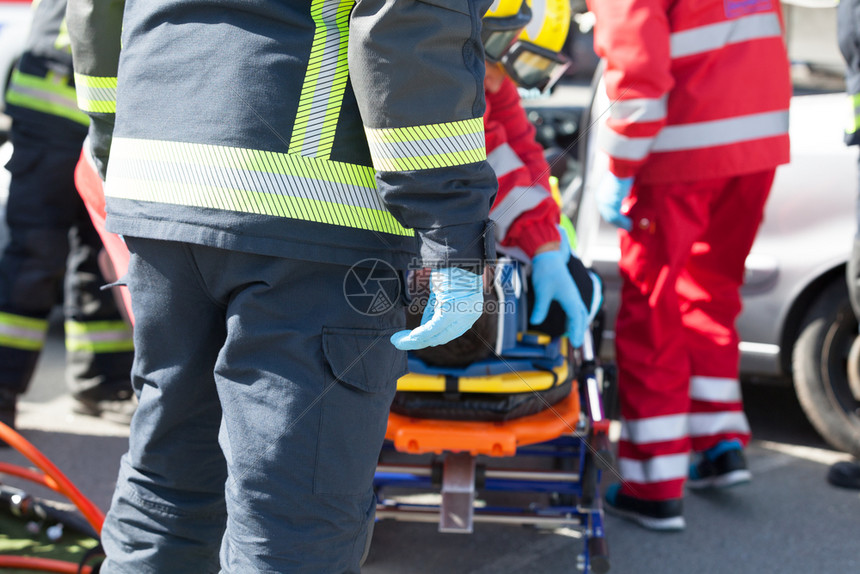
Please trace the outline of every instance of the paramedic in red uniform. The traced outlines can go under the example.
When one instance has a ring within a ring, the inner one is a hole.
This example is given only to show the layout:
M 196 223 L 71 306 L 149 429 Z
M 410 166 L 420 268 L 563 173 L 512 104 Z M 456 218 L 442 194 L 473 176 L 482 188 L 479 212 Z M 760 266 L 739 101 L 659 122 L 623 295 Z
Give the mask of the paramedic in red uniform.
M 578 273 L 580 281 L 592 282 L 579 260 L 570 257 L 570 244 L 559 232 L 560 209 L 550 190 L 550 169 L 541 146 L 535 139 L 535 127 L 528 121 L 516 85 L 548 92 L 569 63 L 559 54 L 571 25 L 569 0 L 501 0 L 494 3 L 483 19 L 486 68 L 484 81 L 486 104 L 484 122 L 487 159 L 498 180 L 498 192 L 490 212 L 493 222 L 498 251 L 530 266 L 531 291 L 534 295 L 529 327 L 546 333 L 558 329 L 555 319 L 563 312 L 565 333 L 576 348 L 582 345 L 586 329 L 595 311 L 586 307 L 574 277 Z M 592 303 L 591 290 L 586 289 L 586 300 Z M 516 39 L 511 45 L 505 38 Z
M 605 62 L 603 79 L 610 106 L 598 136 L 599 147 L 609 156 L 609 171 L 598 186 L 597 201 L 602 217 L 620 228 L 622 292 L 616 327 L 616 344 L 622 424 L 618 455 L 623 484 L 610 486 L 606 493 L 607 507 L 649 529 L 674 530 L 683 529 L 682 499 L 684 487 L 707 488 L 732 486 L 751 479 L 742 453 L 751 433 L 744 413 L 738 374 L 739 352 L 735 321 L 741 309 L 739 289 L 743 281 L 744 263 L 759 226 L 776 167 L 789 161 L 788 111 L 791 89 L 779 2 L 771 0 L 589 0 L 596 17 L 595 49 Z

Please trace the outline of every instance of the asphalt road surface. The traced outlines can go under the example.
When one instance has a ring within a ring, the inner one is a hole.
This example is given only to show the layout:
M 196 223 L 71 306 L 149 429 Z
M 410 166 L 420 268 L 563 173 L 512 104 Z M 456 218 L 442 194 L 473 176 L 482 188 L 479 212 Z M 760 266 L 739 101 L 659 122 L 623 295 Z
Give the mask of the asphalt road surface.
M 860 492 L 833 488 L 824 481 L 829 463 L 849 458 L 828 448 L 806 421 L 790 388 L 744 385 L 747 408 L 755 438 L 747 454 L 754 482 L 731 491 L 708 495 L 690 493 L 685 500 L 686 531 L 679 533 L 653 533 L 609 515 L 606 519 L 606 532 L 610 550 L 611 572 L 619 574 L 684 573 L 696 574 L 825 573 L 860 573 Z M 555 574 L 576 572 L 576 559 L 582 548 L 578 532 L 571 530 L 539 530 L 518 526 L 476 524 L 473 534 L 440 534 L 434 524 L 377 522 L 369 559 L 363 571 L 368 574 Z M 120 457 L 126 448 L 127 427 L 70 413 L 70 400 L 63 385 L 63 347 L 59 326 L 54 326 L 30 391 L 23 397 L 19 425 L 24 436 L 51 459 L 97 506 L 108 509 Z M 2 450 L 0 461 L 26 463 L 25 459 L 15 451 Z M 35 488 L 29 488 L 37 494 L 54 497 Z

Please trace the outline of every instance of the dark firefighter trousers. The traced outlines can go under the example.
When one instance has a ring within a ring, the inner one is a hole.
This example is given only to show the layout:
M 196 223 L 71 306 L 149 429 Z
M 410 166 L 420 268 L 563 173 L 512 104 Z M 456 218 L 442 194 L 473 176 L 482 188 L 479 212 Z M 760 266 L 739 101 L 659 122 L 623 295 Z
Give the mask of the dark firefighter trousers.
M 131 382 L 140 402 L 131 425 L 129 450 L 122 459 L 117 487 L 101 538 L 108 556 L 101 573 L 154 574 L 219 572 L 231 573 L 356 573 L 376 505 L 372 482 L 398 377 L 406 372 L 406 355 L 392 347 L 388 336 L 405 326 L 404 304 L 397 302 L 384 314 L 366 315 L 352 308 L 343 291 L 348 267 L 244 253 L 178 242 L 126 237 L 131 256 L 127 281 L 132 301 L 136 355 Z

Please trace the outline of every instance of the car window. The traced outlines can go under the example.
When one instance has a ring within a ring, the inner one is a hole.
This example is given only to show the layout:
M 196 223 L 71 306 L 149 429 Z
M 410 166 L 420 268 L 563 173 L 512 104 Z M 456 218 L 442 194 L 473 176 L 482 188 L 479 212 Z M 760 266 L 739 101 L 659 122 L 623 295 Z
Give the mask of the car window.
M 839 0 L 783 0 L 782 5 L 786 31 L 786 45 L 792 65 L 792 79 L 796 95 L 835 92 L 845 91 L 844 72 L 844 62 L 838 47 L 836 27 L 836 6 Z

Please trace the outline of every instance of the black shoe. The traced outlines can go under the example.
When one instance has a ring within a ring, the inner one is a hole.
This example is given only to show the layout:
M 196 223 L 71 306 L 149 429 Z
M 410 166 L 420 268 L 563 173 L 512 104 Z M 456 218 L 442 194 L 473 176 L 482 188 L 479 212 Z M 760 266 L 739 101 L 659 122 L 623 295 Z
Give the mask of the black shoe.
M 114 422 L 127 425 L 130 423 L 137 406 L 136 396 L 129 390 L 117 394 L 109 398 L 102 398 L 96 399 L 83 396 L 74 396 L 75 403 L 72 409 L 73 413 L 102 418 Z
M 831 466 L 828 472 L 827 479 L 830 484 L 844 488 L 855 489 L 860 489 L 860 465 L 856 462 L 843 461 L 835 463 Z
M 736 440 L 722 442 L 701 454 L 698 461 L 691 464 L 687 485 L 690 489 L 726 488 L 750 482 L 752 477 L 748 469 L 740 442 Z
M 0 421 L 11 428 L 12 430 L 16 430 L 15 422 L 17 406 L 17 393 L 13 393 L 5 390 L 0 390 Z M 10 445 L 1 439 L 0 440 L 0 448 L 8 448 Z
M 621 484 L 613 484 L 608 487 L 605 497 L 606 510 L 610 513 L 632 521 L 648 529 L 660 531 L 679 531 L 685 529 L 685 521 L 682 514 L 683 507 L 681 498 L 675 499 L 656 501 L 641 499 L 620 493 Z

